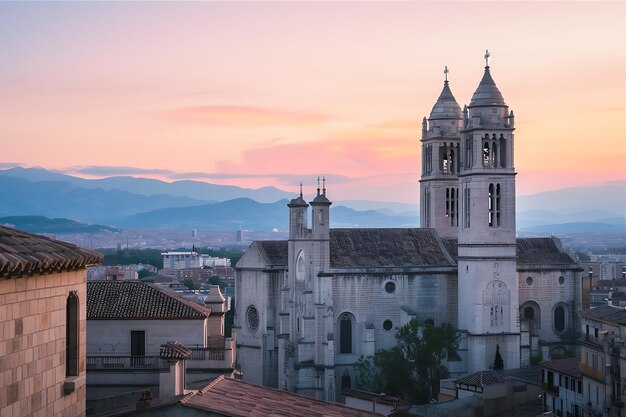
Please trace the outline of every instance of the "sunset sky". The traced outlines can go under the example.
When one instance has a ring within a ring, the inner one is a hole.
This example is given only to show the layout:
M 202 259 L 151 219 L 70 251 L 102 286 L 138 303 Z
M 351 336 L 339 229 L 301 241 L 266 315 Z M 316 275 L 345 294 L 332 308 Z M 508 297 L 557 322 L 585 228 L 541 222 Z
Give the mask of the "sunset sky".
M 189 179 L 251 187 L 271 185 L 294 192 L 300 179 L 312 190 L 316 175 L 327 176 L 330 198 L 417 202 L 420 159 L 421 118 L 428 115 L 441 90 L 444 65 L 449 67 L 450 86 L 460 106 L 468 102 L 482 75 L 485 49 L 490 49 L 491 73 L 516 118 L 516 169 L 519 194 L 626 178 L 626 3 L 572 2 L 226 2 L 0 3 L 0 9 L 0 167 L 38 166 L 84 177 L 131 175 L 167 180 Z

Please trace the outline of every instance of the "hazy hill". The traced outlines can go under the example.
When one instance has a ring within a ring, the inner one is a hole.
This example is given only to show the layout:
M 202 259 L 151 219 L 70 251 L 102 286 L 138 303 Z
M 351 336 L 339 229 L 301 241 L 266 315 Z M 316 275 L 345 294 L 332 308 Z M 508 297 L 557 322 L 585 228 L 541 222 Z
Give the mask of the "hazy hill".
M 57 218 L 51 219 L 44 216 L 9 216 L 5 217 L 0 217 L 0 225 L 4 224 L 9 225 L 18 229 L 36 233 L 62 234 L 67 233 L 91 233 L 107 231 L 114 232 L 119 232 L 120 230 L 116 228 L 107 226 L 77 222 L 69 219 L 61 218 Z
M 250 198 L 260 202 L 273 202 L 283 198 L 292 198 L 291 194 L 273 187 L 265 187 L 257 189 L 250 189 L 233 186 L 219 185 L 198 181 L 177 181 L 170 183 L 159 180 L 126 176 L 117 176 L 100 179 L 86 179 L 53 172 L 40 168 L 18 168 L 0 170 L 0 175 L 11 176 L 36 181 L 46 181 L 65 182 L 82 188 L 125 191 L 130 193 L 147 196 L 167 194 L 171 196 L 184 197 L 207 202 L 216 201 L 224 201 L 239 198 Z
M 41 215 L 54 218 L 61 217 L 90 222 L 110 223 L 116 219 L 137 213 L 167 207 L 176 207 L 196 205 L 204 203 L 187 197 L 176 197 L 165 195 L 144 196 L 118 190 L 87 189 L 76 186 L 66 182 L 51 182 L 45 181 L 33 182 L 25 179 L 0 175 L 0 187 L 3 197 L 0 201 L 0 216 L 17 215 Z
M 287 230 L 289 214 L 287 206 L 288 200 L 282 200 L 272 203 L 259 203 L 250 199 L 233 199 L 225 202 L 189 207 L 156 210 L 131 216 L 120 221 L 117 225 L 125 227 L 154 228 L 194 228 L 224 230 L 236 230 L 240 228 L 255 230 L 271 230 L 275 228 L 282 231 Z M 418 219 L 413 217 L 388 216 L 376 211 L 357 211 L 343 206 L 331 207 L 331 227 L 416 227 Z

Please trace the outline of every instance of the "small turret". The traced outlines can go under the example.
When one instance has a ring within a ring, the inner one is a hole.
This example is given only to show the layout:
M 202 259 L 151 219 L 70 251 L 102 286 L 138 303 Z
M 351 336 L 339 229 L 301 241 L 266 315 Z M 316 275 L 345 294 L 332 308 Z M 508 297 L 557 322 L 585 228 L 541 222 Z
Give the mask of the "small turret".
M 290 220 L 289 225 L 289 239 L 301 239 L 306 237 L 307 223 L 307 215 L 308 205 L 303 198 L 302 189 L 302 183 L 300 183 L 300 192 L 299 196 L 291 200 L 288 205 L 289 209 L 289 216 Z
M 329 239 L 329 209 L 332 202 L 327 199 L 326 195 L 325 178 L 322 179 L 323 183 L 322 193 L 320 190 L 320 178 L 318 178 L 317 196 L 309 203 L 312 207 L 312 235 L 313 239 Z

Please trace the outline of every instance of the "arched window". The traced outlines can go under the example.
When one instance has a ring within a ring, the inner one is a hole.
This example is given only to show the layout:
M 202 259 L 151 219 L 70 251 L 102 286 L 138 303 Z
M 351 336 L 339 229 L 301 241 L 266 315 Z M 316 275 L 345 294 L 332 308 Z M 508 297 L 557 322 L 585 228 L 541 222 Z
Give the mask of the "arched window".
M 446 216 L 447 218 L 450 214 L 450 188 L 446 188 Z
M 490 154 L 489 144 L 488 142 L 484 142 L 483 149 L 483 167 L 485 167 L 489 166 Z
M 495 191 L 495 205 L 496 225 L 500 226 L 500 217 L 501 212 L 500 207 L 501 209 L 500 198 L 500 184 L 496 184 Z
M 496 166 L 497 168 L 497 146 L 495 142 L 492 144 L 491 155 L 491 166 L 495 168 Z
M 340 334 L 340 353 L 352 353 L 352 321 L 349 314 L 343 314 L 339 320 Z
M 506 140 L 505 140 L 503 135 L 501 134 L 499 139 L 500 145 L 499 143 L 500 155 L 500 166 L 504 168 L 506 167 Z
M 341 384 L 342 390 L 351 388 L 351 378 L 347 370 L 345 371 L 344 372 L 341 380 Z
M 79 376 L 79 300 L 76 292 L 72 291 L 68 297 L 66 303 L 66 376 Z
M 495 195 L 494 184 L 490 183 L 489 185 L 488 194 L 488 225 L 491 227 L 495 226 L 494 225 L 494 203 Z
M 456 208 L 456 195 L 455 188 L 451 188 L 450 191 L 450 208 L 451 226 L 455 226 Z
M 520 308 L 521 322 L 528 322 L 528 329 L 533 335 L 537 335 L 537 330 L 541 328 L 541 311 L 540 307 L 536 302 L 532 301 L 524 302 Z
M 466 185 L 465 184 L 464 197 L 464 216 L 465 228 L 470 228 L 470 213 L 471 205 L 470 192 L 470 188 Z
M 501 331 L 507 329 L 510 323 L 509 313 L 510 297 L 508 289 L 504 282 L 495 280 L 487 284 L 487 285 L 483 291 L 483 316 L 486 329 L 497 330 Z
M 563 333 L 565 329 L 565 309 L 563 305 L 558 305 L 554 310 L 554 328 L 555 332 L 559 333 Z
M 532 320 L 536 317 L 534 317 L 535 313 L 533 308 L 529 306 L 524 309 L 524 319 L 527 320 Z

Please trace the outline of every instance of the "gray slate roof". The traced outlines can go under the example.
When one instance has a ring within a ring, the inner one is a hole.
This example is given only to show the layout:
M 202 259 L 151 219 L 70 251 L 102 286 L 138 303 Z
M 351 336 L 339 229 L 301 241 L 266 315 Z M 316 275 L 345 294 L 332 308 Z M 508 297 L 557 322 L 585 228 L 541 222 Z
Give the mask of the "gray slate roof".
M 501 372 L 494 370 L 487 370 L 474 373 L 461 378 L 455 381 L 455 383 L 460 384 L 469 385 L 479 387 L 501 384 L 505 383 L 505 376 Z
M 456 266 L 458 241 L 454 239 L 439 239 L 435 230 L 424 228 L 352 228 L 348 229 L 330 229 L 330 262 L 332 268 L 404 267 Z M 553 238 L 517 238 L 517 265 L 576 265 L 575 261 L 566 253 L 560 250 Z M 286 239 L 281 241 L 257 241 L 267 258 L 270 265 L 286 266 L 288 262 L 288 248 Z M 450 258 L 455 262 L 450 262 Z
M 211 309 L 193 301 L 182 298 L 171 292 L 139 281 L 93 281 L 87 283 L 87 319 L 153 319 L 157 320 L 164 319 L 204 319 L 210 314 Z
M 288 246 L 286 240 L 277 240 L 275 241 L 258 241 L 261 248 L 264 251 L 270 265 L 288 265 Z
M 626 309 L 607 305 L 602 305 L 588 310 L 584 310 L 579 313 L 581 317 L 589 318 L 589 319 L 601 321 L 610 323 L 615 324 L 626 325 Z
M 518 264 L 548 264 L 552 265 L 559 264 L 571 265 L 576 263 L 568 254 L 560 250 L 553 239 L 549 238 L 525 238 L 517 239 L 517 260 Z
M 447 256 L 442 243 L 433 229 L 419 228 L 356 228 L 352 229 L 330 229 L 330 263 L 332 268 L 371 267 L 412 267 L 435 266 L 455 266 Z
M 558 372 L 564 374 L 572 376 L 576 378 L 581 378 L 582 374 L 579 369 L 579 365 L 580 357 L 572 357 L 570 358 L 556 359 L 548 361 L 545 361 L 540 364 L 542 368 L 547 368 Z
M 101 263 L 103 259 L 102 255 L 94 251 L 82 248 L 73 244 L 3 226 L 0 226 L 0 278 L 5 278 L 70 271 L 83 268 L 87 266 Z

